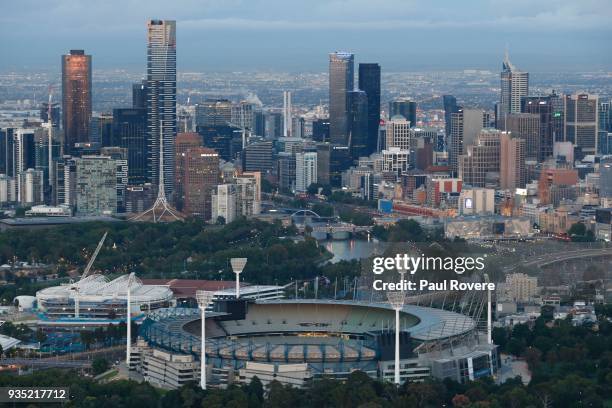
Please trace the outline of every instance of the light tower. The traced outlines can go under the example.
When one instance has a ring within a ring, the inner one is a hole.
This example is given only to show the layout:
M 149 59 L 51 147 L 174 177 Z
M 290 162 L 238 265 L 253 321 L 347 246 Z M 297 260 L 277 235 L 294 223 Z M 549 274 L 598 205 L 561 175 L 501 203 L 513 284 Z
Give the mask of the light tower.
M 200 386 L 202 390 L 206 390 L 206 376 L 205 353 L 205 315 L 206 309 L 211 302 L 213 298 L 213 291 L 196 290 L 196 299 L 199 307 L 201 311 L 201 355 L 200 357 L 201 365 Z
M 405 293 L 402 291 L 396 291 L 394 292 L 387 292 L 387 296 L 389 303 L 395 312 L 395 353 L 394 376 L 394 382 L 396 385 L 400 385 L 400 335 L 399 337 L 400 329 L 400 316 L 399 312 L 403 307 L 405 299 Z
M 137 281 L 137 279 L 134 273 L 131 273 L 127 280 L 127 286 L 126 291 L 127 295 L 126 304 L 126 323 L 127 333 L 126 361 L 126 365 L 129 372 L 130 367 L 131 349 L 131 287 L 133 283 Z
M 236 299 L 238 299 L 240 295 L 239 276 L 240 274 L 243 270 L 247 262 L 247 258 L 231 258 L 230 261 L 231 266 L 236 276 L 236 294 L 235 292 Z
M 487 290 L 487 344 L 493 344 L 492 337 L 492 307 L 491 290 Z M 488 283 L 490 282 L 488 274 L 485 273 L 484 276 L 485 282 L 487 283 L 487 287 L 489 287 Z

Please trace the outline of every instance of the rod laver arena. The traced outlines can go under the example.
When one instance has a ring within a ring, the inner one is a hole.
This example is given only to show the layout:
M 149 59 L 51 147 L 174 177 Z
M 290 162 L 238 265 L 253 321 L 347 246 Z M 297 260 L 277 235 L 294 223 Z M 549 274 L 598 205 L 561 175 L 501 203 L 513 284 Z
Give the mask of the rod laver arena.
M 301 387 L 314 378 L 324 377 L 345 378 L 354 370 L 362 370 L 372 377 L 393 380 L 394 370 L 395 325 L 394 310 L 386 303 L 332 300 L 293 299 L 246 301 L 241 299 L 215 303 L 213 311 L 206 314 L 206 370 L 209 383 L 223 386 L 232 383 L 248 383 L 255 375 L 264 383 L 274 380 Z M 499 366 L 496 347 L 478 333 L 478 319 L 486 305 L 485 296 L 478 296 L 468 302 L 449 298 L 441 308 L 406 304 L 400 311 L 400 381 L 425 379 L 429 377 L 450 378 L 462 382 L 494 374 Z M 199 374 L 201 319 L 197 309 L 167 308 L 153 312 L 140 328 L 138 344 L 132 350 L 130 368 L 141 372 L 145 379 L 160 387 L 175 388 L 190 381 L 197 381 Z

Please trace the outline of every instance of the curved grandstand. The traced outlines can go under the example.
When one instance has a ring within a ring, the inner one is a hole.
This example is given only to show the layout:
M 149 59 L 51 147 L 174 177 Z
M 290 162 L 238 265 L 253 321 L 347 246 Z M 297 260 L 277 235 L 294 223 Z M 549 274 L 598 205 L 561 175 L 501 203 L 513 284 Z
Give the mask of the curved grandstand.
M 112 280 L 98 274 L 92 274 L 75 283 L 51 287 L 40 290 L 36 294 L 38 310 L 43 313 L 46 318 L 53 319 L 71 318 L 76 316 L 87 319 L 112 319 L 120 317 L 125 318 L 127 301 L 127 286 L 129 275 L 124 275 Z M 170 306 L 173 296 L 172 291 L 167 286 L 155 285 L 145 285 L 137 278 L 131 285 L 131 311 L 132 315 L 150 311 Z
M 393 309 L 384 303 L 314 300 L 278 300 L 249 302 L 245 313 L 238 318 L 224 313 L 206 313 L 206 348 L 207 362 L 215 370 L 245 372 L 253 363 L 276 366 L 305 364 L 314 375 L 345 376 L 356 368 L 375 376 L 385 376 L 393 359 L 395 319 Z M 439 357 L 449 355 L 449 350 L 475 344 L 477 323 L 473 318 L 459 313 L 429 307 L 406 305 L 400 313 L 402 359 L 413 359 L 416 376 L 420 378 L 431 374 L 429 365 L 419 361 L 419 356 L 434 352 Z M 193 355 L 197 359 L 200 353 L 201 320 L 198 309 L 162 309 L 151 314 L 141 327 L 140 335 L 149 347 L 173 353 Z M 490 361 L 494 356 L 486 351 L 486 356 Z

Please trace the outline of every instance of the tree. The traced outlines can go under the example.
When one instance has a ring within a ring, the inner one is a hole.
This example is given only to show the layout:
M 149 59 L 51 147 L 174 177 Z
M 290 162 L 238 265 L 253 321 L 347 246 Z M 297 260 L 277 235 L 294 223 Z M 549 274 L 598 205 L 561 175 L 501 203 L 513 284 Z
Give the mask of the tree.
M 107 360 L 103 358 L 97 358 L 93 360 L 92 365 L 92 370 L 94 375 L 98 375 L 103 373 L 107 371 L 108 370 L 110 366 Z
M 216 224 L 219 225 L 225 225 L 226 223 L 226 219 L 222 216 L 218 216 L 216 220 Z

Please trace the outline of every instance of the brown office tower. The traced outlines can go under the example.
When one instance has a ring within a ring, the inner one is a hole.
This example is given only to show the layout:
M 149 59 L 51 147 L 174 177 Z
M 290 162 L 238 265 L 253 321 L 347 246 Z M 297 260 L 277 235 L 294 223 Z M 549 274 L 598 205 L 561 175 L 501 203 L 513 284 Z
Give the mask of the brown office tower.
M 184 163 L 187 150 L 202 146 L 202 137 L 197 133 L 179 133 L 175 140 L 175 169 L 174 173 L 175 177 L 175 190 L 174 195 L 175 205 L 178 210 L 182 210 L 184 198 L 184 192 L 183 188 L 184 182 Z
M 64 154 L 73 154 L 75 143 L 89 142 L 89 126 L 92 113 L 92 95 L 91 56 L 85 54 L 83 50 L 71 50 L 69 55 L 62 55 L 62 118 L 64 133 Z
M 183 174 L 184 180 L 183 188 L 184 196 L 184 212 L 208 220 L 211 216 L 211 197 L 213 188 L 219 184 L 219 155 L 215 150 L 208 148 L 200 147 L 196 147 L 187 150 L 185 154 Z
M 553 204 L 553 206 L 557 207 L 562 199 L 571 199 L 576 197 L 576 185 L 579 179 L 577 170 L 566 168 L 546 168 L 541 170 L 538 186 L 539 197 L 541 204 Z
M 540 122 L 540 114 L 520 113 L 513 113 L 506 115 L 500 126 L 501 129 L 511 133 L 513 138 L 519 138 L 525 140 L 525 154 L 527 160 L 539 160 L 541 151 Z
M 526 142 L 523 138 L 514 136 L 514 134 L 502 132 L 500 139 L 500 185 L 501 189 L 513 190 L 517 188 L 524 188 L 526 180 L 525 159 Z M 512 113 L 506 117 L 514 116 Z
M 496 187 L 499 181 L 500 159 L 500 142 L 501 132 L 494 129 L 486 129 L 481 131 L 473 145 L 467 146 L 467 152 L 463 155 L 459 156 L 459 176 L 463 181 L 464 185 L 469 185 L 473 187 Z

